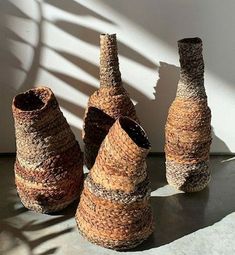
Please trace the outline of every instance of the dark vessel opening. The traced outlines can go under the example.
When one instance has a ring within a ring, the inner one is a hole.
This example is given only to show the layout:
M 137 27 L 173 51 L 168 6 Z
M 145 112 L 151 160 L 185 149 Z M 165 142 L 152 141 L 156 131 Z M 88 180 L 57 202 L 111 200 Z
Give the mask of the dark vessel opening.
M 43 108 L 46 105 L 51 94 L 49 89 L 45 88 L 37 88 L 26 91 L 25 93 L 20 94 L 15 97 L 14 102 L 15 107 L 23 111 L 28 111 L 39 110 Z
M 202 43 L 202 40 L 198 37 L 194 37 L 196 38 L 185 38 L 178 41 L 178 43 L 182 43 L 195 44 Z
M 84 129 L 84 136 L 83 140 L 88 143 L 92 140 L 93 141 L 97 144 L 101 144 L 108 132 L 110 128 L 114 123 L 115 119 L 110 116 L 103 111 L 95 107 L 89 107 L 84 121 L 85 122 Z M 93 131 L 96 130 L 96 132 Z
M 116 37 L 116 34 L 113 34 L 104 33 L 100 34 L 101 37 L 105 36 L 110 37 Z
M 140 147 L 145 149 L 149 149 L 150 147 L 151 146 L 149 141 L 145 132 L 139 124 L 127 117 L 120 117 L 119 121 L 121 126 L 133 141 Z

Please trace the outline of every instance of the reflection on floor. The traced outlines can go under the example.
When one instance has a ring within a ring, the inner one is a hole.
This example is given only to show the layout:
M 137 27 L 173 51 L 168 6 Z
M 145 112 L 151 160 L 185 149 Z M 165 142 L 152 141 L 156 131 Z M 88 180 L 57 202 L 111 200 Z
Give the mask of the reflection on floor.
M 144 243 L 139 247 L 132 251 L 126 252 L 125 254 L 150 254 L 154 255 L 189 254 L 235 254 L 235 183 L 235 159 L 227 156 L 212 156 L 210 168 L 212 172 L 212 179 L 208 188 L 201 192 L 192 194 L 185 194 L 174 189 L 167 185 L 165 178 L 164 158 L 159 156 L 152 156 L 148 158 L 148 165 L 152 186 L 152 205 L 155 217 L 155 222 L 156 226 L 154 234 Z M 91 244 L 84 240 L 77 232 L 74 217 L 77 204 L 75 203 L 66 209 L 54 215 L 43 215 L 29 211 L 22 206 L 15 191 L 13 167 L 14 161 L 14 157 L 0 157 L 0 192 L 1 196 L 0 205 L 0 254 L 9 255 L 25 255 L 70 254 L 68 255 L 79 254 L 87 255 L 94 254 L 100 254 L 104 255 L 117 254 L 117 252 L 101 248 Z

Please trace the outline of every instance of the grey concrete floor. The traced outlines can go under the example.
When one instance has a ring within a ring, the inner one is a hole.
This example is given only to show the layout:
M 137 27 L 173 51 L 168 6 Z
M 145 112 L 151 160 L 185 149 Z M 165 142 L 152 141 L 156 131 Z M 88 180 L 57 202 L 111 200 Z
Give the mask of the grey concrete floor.
M 212 172 L 212 179 L 208 187 L 204 190 L 200 192 L 192 194 L 186 194 L 178 191 L 170 187 L 166 181 L 165 176 L 164 157 L 152 156 L 148 158 L 148 167 L 152 185 L 151 201 L 155 217 L 155 232 L 147 241 L 134 250 L 121 253 L 132 254 L 166 255 L 179 254 L 188 254 L 192 255 L 203 254 L 222 254 L 231 255 L 235 254 L 235 158 L 227 156 L 217 156 L 211 157 L 211 163 L 210 168 Z M 45 215 L 36 213 L 29 211 L 22 206 L 15 190 L 13 169 L 14 157 L 0 157 L 0 254 L 9 255 L 28 255 L 26 254 L 37 255 L 58 254 L 67 255 L 80 254 L 78 255 L 109 254 L 117 254 L 118 252 L 102 248 L 89 243 L 80 236 L 77 231 L 74 216 L 77 204 L 75 203 L 59 213 L 52 215 Z

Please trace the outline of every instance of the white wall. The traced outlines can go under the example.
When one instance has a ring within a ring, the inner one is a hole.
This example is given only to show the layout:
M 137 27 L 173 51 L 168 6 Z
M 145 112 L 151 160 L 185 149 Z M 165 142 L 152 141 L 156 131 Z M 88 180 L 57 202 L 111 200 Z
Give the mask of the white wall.
M 205 83 L 213 118 L 212 123 L 214 135 L 212 147 L 212 152 L 235 152 L 235 77 L 234 73 L 235 43 L 235 0 L 222 1 L 216 0 L 146 0 L 111 0 L 107 1 L 95 0 L 46 0 L 42 1 L 32 0 L 6 0 L 0 2 L 0 93 L 0 152 L 11 152 L 15 150 L 14 139 L 14 131 L 11 113 L 11 100 L 14 95 L 42 83 L 52 88 L 58 98 L 64 113 L 76 135 L 77 139 L 81 141 L 82 118 L 89 95 L 98 87 L 99 41 L 99 33 L 117 33 L 119 44 L 120 67 L 125 85 L 136 105 L 137 111 L 144 127 L 148 132 L 152 145 L 153 151 L 163 151 L 164 137 L 164 127 L 168 108 L 174 97 L 179 75 L 179 67 L 177 47 L 177 40 L 185 37 L 200 36 L 204 43 L 204 57 L 206 66 Z

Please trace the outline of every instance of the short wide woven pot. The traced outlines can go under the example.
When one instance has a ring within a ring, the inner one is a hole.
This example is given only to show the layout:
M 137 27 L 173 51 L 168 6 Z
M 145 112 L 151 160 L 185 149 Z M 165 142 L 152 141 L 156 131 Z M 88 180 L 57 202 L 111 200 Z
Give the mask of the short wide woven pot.
M 78 228 L 81 234 L 90 241 L 96 244 L 109 248 L 120 250 L 133 248 L 149 237 L 153 230 L 153 220 L 150 202 L 150 189 L 146 165 L 146 157 L 150 149 L 150 144 L 144 130 L 134 121 L 127 117 L 120 117 L 111 128 L 108 134 L 102 143 L 94 165 L 88 175 L 85 181 L 83 190 L 76 214 L 76 220 Z
M 24 93 L 17 95 L 13 100 L 12 108 L 15 125 L 16 141 L 17 153 L 15 165 L 15 179 L 17 190 L 21 200 L 25 207 L 38 212 L 47 213 L 55 212 L 64 208 L 76 199 L 79 195 L 83 179 L 83 159 L 81 149 L 60 109 L 57 101 L 54 95 L 50 89 L 45 87 L 40 87 L 29 90 Z
M 209 154 L 211 139 L 211 112 L 207 103 L 207 98 L 204 85 L 204 65 L 202 53 L 202 42 L 200 38 L 188 38 L 178 41 L 181 69 L 179 82 L 176 97 L 169 110 L 165 131 L 166 141 L 165 147 L 166 159 L 166 175 L 168 183 L 180 190 L 187 192 L 193 192 L 202 190 L 206 187 L 210 179 L 210 172 L 208 168 Z
M 102 34 L 100 37 L 100 88 L 90 96 L 84 118 L 83 139 L 85 146 L 85 153 L 84 157 L 86 166 L 90 169 L 94 164 L 98 151 L 103 140 L 116 119 L 122 116 L 127 116 L 137 121 L 138 121 L 136 114 L 135 108 L 127 92 L 122 85 L 121 75 L 119 68 L 116 34 Z M 97 136 L 93 135 L 97 133 Z

